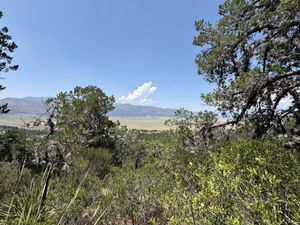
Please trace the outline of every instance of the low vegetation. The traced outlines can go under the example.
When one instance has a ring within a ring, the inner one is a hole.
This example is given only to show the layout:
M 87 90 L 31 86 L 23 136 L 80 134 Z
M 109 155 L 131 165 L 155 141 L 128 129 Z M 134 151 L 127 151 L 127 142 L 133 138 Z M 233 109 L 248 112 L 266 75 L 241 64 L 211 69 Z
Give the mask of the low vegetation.
M 196 28 L 199 34 L 193 42 L 203 48 L 195 60 L 200 72 L 210 82 L 217 83 L 217 89 L 203 97 L 206 102 L 217 107 L 219 111 L 227 120 L 223 123 L 219 123 L 219 115 L 206 111 L 197 114 L 181 109 L 166 123 L 176 128 L 164 131 L 130 130 L 109 118 L 108 114 L 113 108 L 114 98 L 107 95 L 97 86 L 75 87 L 73 91 L 60 93 L 47 101 L 48 116 L 46 121 L 47 131 L 32 131 L 16 128 L 4 130 L 0 135 L 0 224 L 45 225 L 58 224 L 62 225 L 127 224 L 137 225 L 156 224 L 264 224 L 268 225 L 285 224 L 300 224 L 300 204 L 299 91 L 299 2 L 295 0 L 269 1 L 265 0 L 227 0 L 220 8 L 221 18 L 216 26 L 200 21 L 196 22 Z M 5 28 L 0 35 L 3 48 L 11 52 L 17 47 L 8 43 L 9 37 Z M 7 66 L 12 59 L 2 54 L 0 72 L 17 68 Z M 279 101 L 289 97 L 290 103 L 284 108 Z M 1 106 L 0 110 L 7 113 L 7 106 Z M 40 120 L 32 125 L 40 126 Z
M 285 136 L 279 137 L 272 134 L 265 136 L 263 140 L 253 140 L 251 133 L 255 128 L 242 126 L 234 129 L 222 128 L 214 129 L 208 139 L 200 131 L 203 127 L 191 127 L 192 121 L 215 121 L 213 114 L 201 113 L 197 115 L 181 112 L 170 123 L 178 126 L 177 130 L 156 131 L 129 130 L 107 119 L 101 121 L 101 127 L 85 125 L 87 121 L 94 118 L 92 112 L 97 114 L 97 109 L 90 111 L 90 104 L 84 104 L 85 98 L 80 97 L 78 101 L 74 99 L 66 102 L 68 109 L 80 110 L 81 122 L 69 112 L 65 120 L 60 123 L 55 119 L 56 128 L 50 133 L 33 134 L 23 129 L 10 129 L 0 135 L 0 153 L 1 157 L 0 172 L 1 187 L 0 200 L 0 218 L 3 224 L 297 224 L 300 219 L 300 194 L 299 190 L 300 180 L 300 156 L 296 149 L 292 150 L 283 147 L 287 140 Z M 107 142 L 97 138 L 99 129 L 109 131 Z M 64 123 L 71 124 L 76 122 L 76 126 L 58 126 Z M 90 130 L 82 131 L 80 137 L 77 127 Z M 55 113 L 49 118 L 59 118 Z M 77 105 L 69 108 L 75 101 Z

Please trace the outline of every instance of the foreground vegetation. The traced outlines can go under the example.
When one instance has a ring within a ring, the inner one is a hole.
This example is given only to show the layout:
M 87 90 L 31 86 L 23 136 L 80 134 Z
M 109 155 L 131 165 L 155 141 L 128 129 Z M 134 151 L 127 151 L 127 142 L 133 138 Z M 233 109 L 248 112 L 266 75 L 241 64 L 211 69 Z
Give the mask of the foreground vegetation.
M 260 139 L 252 139 L 256 126 L 220 127 L 210 130 L 199 124 L 217 123 L 217 116 L 210 112 L 202 112 L 197 115 L 184 110 L 178 111 L 176 116 L 167 123 L 176 126 L 177 130 L 161 131 L 129 130 L 109 120 L 107 113 L 113 109 L 113 99 L 94 86 L 76 87 L 73 91 L 58 94 L 56 98 L 48 100 L 48 132 L 9 129 L 0 134 L 0 176 L 1 184 L 0 203 L 0 220 L 4 224 L 223 224 L 297 224 L 300 220 L 300 156 L 297 147 L 289 149 L 283 147 L 289 139 L 288 135 L 277 136 L 275 130 Z M 288 120 L 286 126 L 293 126 L 293 122 Z M 37 126 L 42 121 L 36 121 Z
M 53 148 L 53 139 L 50 145 L 39 140 L 41 146 L 36 146 L 36 136 L 28 136 L 24 130 L 12 129 L 1 135 L 0 193 L 1 209 L 0 217 L 3 224 L 297 224 L 300 220 L 300 157 L 298 153 L 283 148 L 284 139 L 267 138 L 262 141 L 253 140 L 239 130 L 232 132 L 234 137 L 227 140 L 221 139 L 212 144 L 190 151 L 184 148 L 177 132 L 170 131 L 162 132 L 123 131 L 123 143 L 118 146 L 120 164 L 115 165 L 113 152 L 105 148 L 88 148 L 73 144 L 70 150 L 60 142 L 61 146 Z M 26 159 L 31 154 L 37 154 L 31 149 L 47 150 L 50 156 L 48 163 L 44 162 L 27 164 Z M 49 170 L 50 166 L 58 166 L 51 160 L 58 159 L 56 151 L 68 152 L 64 159 L 68 166 L 68 170 Z
M 177 129 L 166 131 L 152 131 L 130 130 L 109 119 L 108 112 L 113 110 L 114 96 L 108 96 L 96 86 L 76 87 L 72 91 L 59 93 L 56 97 L 47 101 L 48 116 L 45 121 L 39 119 L 27 125 L 36 127 L 42 124 L 47 126 L 46 132 L 17 129 L 7 129 L 0 134 L 0 223 L 5 224 L 106 224 L 271 224 L 300 224 L 300 145 L 299 48 L 300 5 L 297 0 L 270 1 L 266 0 L 227 0 L 220 8 L 221 18 L 215 26 L 203 21 L 196 22 L 196 28 L 199 33 L 193 43 L 203 48 L 196 59 L 200 74 L 218 86 L 213 92 L 203 96 L 205 102 L 216 107 L 228 121 L 218 124 L 218 115 L 212 112 L 201 112 L 196 115 L 183 109 L 178 111 L 167 123 Z M 10 65 L 12 59 L 8 54 L 16 48 L 5 28 L 0 32 L 1 62 L 0 72 L 18 69 Z M 7 104 L 0 107 L 2 113 L 8 113 Z M 288 105 L 280 104 L 288 97 Z

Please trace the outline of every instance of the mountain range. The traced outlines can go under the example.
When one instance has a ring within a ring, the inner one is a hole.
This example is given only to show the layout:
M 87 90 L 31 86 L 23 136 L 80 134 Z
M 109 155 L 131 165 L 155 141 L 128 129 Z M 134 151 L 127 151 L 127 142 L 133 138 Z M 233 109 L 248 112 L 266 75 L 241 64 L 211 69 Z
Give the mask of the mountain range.
M 110 116 L 119 117 L 169 117 L 173 116 L 176 109 L 164 108 L 157 107 L 153 106 L 146 106 L 127 104 L 122 104 L 116 103 L 113 111 L 109 113 Z M 25 97 L 23 98 L 5 98 L 0 100 L 0 105 L 8 103 L 8 107 L 10 110 L 10 114 L 19 114 L 38 115 L 42 115 L 46 111 L 44 103 L 48 97 Z

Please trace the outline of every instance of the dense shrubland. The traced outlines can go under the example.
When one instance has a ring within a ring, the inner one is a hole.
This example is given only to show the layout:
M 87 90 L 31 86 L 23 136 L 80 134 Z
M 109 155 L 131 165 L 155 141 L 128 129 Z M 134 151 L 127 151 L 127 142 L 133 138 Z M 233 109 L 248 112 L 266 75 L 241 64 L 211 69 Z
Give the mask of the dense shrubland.
M 0 195 L 1 207 L 0 220 L 5 224 L 297 224 L 300 219 L 300 157 L 298 152 L 283 147 L 287 137 L 276 137 L 272 133 L 261 140 L 253 140 L 251 132 L 255 128 L 247 127 L 236 128 L 232 130 L 220 128 L 212 131 L 212 136 L 202 143 L 202 133 L 186 124 L 192 117 L 181 117 L 181 121 L 173 120 L 173 124 L 180 123 L 177 130 L 160 132 L 152 131 L 128 130 L 116 125 L 114 149 L 100 146 L 92 147 L 85 144 L 64 142 L 64 129 L 50 136 L 45 135 L 39 136 L 29 134 L 24 130 L 15 129 L 4 132 L 0 135 L 2 156 L 0 166 L 1 191 Z M 205 114 L 200 114 L 192 118 L 201 121 L 210 117 Z M 66 166 L 65 170 L 52 161 L 61 160 Z M 48 153 L 48 163 L 42 154 L 36 154 L 43 151 Z M 119 156 L 119 163 L 115 164 L 113 158 L 114 154 Z M 187 143 L 187 138 L 192 138 Z
M 33 121 L 32 125 L 47 124 L 48 130 L 39 132 L 19 129 L 5 129 L 0 134 L 0 224 L 104 224 L 271 224 L 300 224 L 300 214 L 299 91 L 299 4 L 297 0 L 270 1 L 264 0 L 227 0 L 220 8 L 221 18 L 216 26 L 200 21 L 196 22 L 196 28 L 199 33 L 193 43 L 203 48 L 195 60 L 200 72 L 210 82 L 217 83 L 217 90 L 202 97 L 207 103 L 215 106 L 227 119 L 226 123 L 219 122 L 217 114 L 207 111 L 197 114 L 181 109 L 167 122 L 177 129 L 162 132 L 154 131 L 130 130 L 110 120 L 107 113 L 113 109 L 114 98 L 107 95 L 96 86 L 75 87 L 73 91 L 60 93 L 47 101 L 48 121 Z M 16 48 L 5 28 L 0 34 L 4 50 L 11 52 Z M 0 72 L 17 69 L 9 66 L 12 58 L 2 54 Z M 290 104 L 284 108 L 278 103 L 285 98 L 290 98 Z M 0 111 L 7 112 L 7 106 L 0 106 Z

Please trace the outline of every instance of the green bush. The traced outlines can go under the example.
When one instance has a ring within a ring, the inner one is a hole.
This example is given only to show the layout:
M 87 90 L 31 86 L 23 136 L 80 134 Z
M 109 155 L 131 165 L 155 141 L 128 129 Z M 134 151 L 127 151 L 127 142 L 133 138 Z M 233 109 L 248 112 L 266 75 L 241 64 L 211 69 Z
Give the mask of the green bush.
M 16 128 L 12 128 L 5 131 L 1 134 L 0 135 L 0 161 L 11 161 L 15 159 L 19 161 L 22 161 L 24 153 L 25 153 L 26 149 L 26 133 L 24 130 Z
M 166 220 L 164 213 L 164 203 L 162 198 L 170 188 L 169 176 L 160 168 L 153 164 L 148 164 L 139 169 L 135 169 L 134 161 L 125 163 L 122 169 L 118 168 L 113 172 L 111 179 L 107 182 L 106 189 L 107 194 L 106 198 L 112 197 L 112 203 L 103 219 L 102 218 L 101 224 L 109 224 L 111 221 L 114 224 L 163 224 Z
M 15 162 L 0 162 L 0 203 L 5 200 L 6 201 L 10 199 L 13 195 L 16 190 L 21 190 L 22 186 L 28 184 L 30 181 L 30 176 L 31 178 L 30 172 L 28 169 L 24 169 L 23 172 L 22 176 L 20 178 L 20 169 L 18 164 L 14 161 Z
M 198 159 L 198 163 L 193 162 L 187 165 L 188 169 L 186 173 L 176 173 L 177 184 L 173 191 L 165 197 L 169 207 L 170 224 L 273 224 L 296 224 L 300 219 L 300 192 L 299 188 L 300 184 L 300 162 L 299 155 L 295 155 L 287 150 L 280 147 L 280 143 L 276 139 L 263 142 L 245 139 L 232 142 L 225 145 L 221 148 L 205 156 L 206 162 L 200 155 Z
M 86 148 L 88 149 L 83 149 L 79 151 L 75 158 L 81 157 L 84 160 L 86 160 L 87 165 L 87 168 L 91 174 L 93 174 L 101 179 L 102 179 L 109 173 L 111 164 L 112 164 L 112 155 L 108 149 L 104 148 Z

